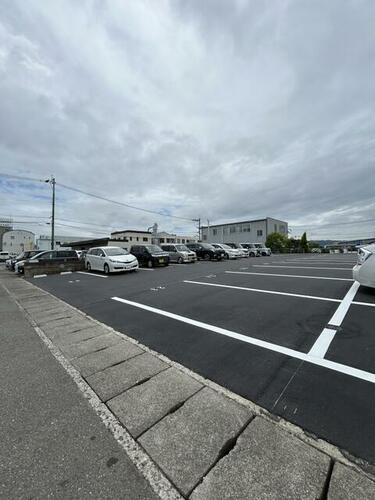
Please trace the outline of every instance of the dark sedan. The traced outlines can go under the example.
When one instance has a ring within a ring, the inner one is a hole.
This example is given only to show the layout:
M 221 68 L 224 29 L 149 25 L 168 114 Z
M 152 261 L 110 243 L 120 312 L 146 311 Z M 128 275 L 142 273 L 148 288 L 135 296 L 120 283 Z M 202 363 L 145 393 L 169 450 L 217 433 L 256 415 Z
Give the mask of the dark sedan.
M 205 243 L 187 243 L 186 245 L 188 248 L 196 253 L 198 259 L 209 260 L 216 260 L 221 261 L 225 256 L 225 252 L 223 249 L 217 248 L 209 244 Z
M 149 267 L 160 266 L 168 266 L 170 260 L 169 253 L 163 250 L 157 245 L 151 244 L 146 245 L 133 245 L 130 250 L 130 253 L 136 257 L 140 265 Z

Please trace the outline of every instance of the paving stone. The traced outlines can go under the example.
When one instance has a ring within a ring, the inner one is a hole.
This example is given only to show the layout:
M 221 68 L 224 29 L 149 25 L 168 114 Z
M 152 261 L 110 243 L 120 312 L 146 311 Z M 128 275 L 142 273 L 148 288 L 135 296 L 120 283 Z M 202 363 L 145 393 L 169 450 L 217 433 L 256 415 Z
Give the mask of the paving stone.
M 87 381 L 102 400 L 106 401 L 114 397 L 144 380 L 155 375 L 168 367 L 168 365 L 155 356 L 148 353 L 144 353 L 129 360 L 88 377 Z
M 32 316 L 34 320 L 37 324 L 41 326 L 51 322 L 66 318 L 70 318 L 74 317 L 76 313 L 74 311 L 64 310 L 58 310 L 55 312 L 53 312 L 49 314 L 38 314 L 40 315 L 33 314 Z
M 53 299 L 49 300 L 45 299 L 40 304 L 36 304 L 34 303 L 31 305 L 26 304 L 22 304 L 23 308 L 30 313 L 36 312 L 39 311 L 46 311 L 46 312 L 52 309 L 61 305 L 61 302 L 57 300 Z
M 70 325 L 76 325 L 77 323 L 81 323 L 81 321 L 87 322 L 88 320 L 81 315 L 74 313 L 70 315 L 65 313 L 59 315 L 63 317 L 52 317 L 48 320 L 45 320 L 39 323 L 41 325 L 46 328 L 53 328 L 62 327 Z
M 104 335 L 102 335 L 70 345 L 66 345 L 60 348 L 69 359 L 76 358 L 117 344 L 123 341 L 117 334 L 111 333 L 107 333 Z
M 61 334 L 65 334 L 67 335 L 74 332 L 88 328 L 92 327 L 93 323 L 92 321 L 83 319 L 79 319 L 73 322 L 59 326 L 49 326 L 48 324 L 43 326 L 43 329 L 50 338 L 53 338 Z
M 185 403 L 180 409 L 164 418 L 140 437 L 139 441 L 153 459 L 186 497 L 213 465 L 220 455 L 221 450 L 237 435 L 252 416 L 251 411 L 232 400 L 216 392 L 209 388 L 205 387 Z M 244 498 L 249 498 L 246 494 Z
M 58 346 L 62 351 L 64 347 L 76 344 L 80 342 L 95 338 L 103 335 L 103 332 L 107 332 L 104 328 L 100 327 L 93 327 L 91 328 L 86 328 L 74 333 L 61 333 L 53 337 L 53 343 Z
M 362 474 L 357 472 L 356 471 L 337 462 L 336 462 L 332 473 L 328 493 L 328 500 L 364 500 L 375 499 L 375 483 Z
M 191 377 L 174 368 L 170 368 L 153 377 L 148 381 L 142 384 L 132 388 L 109 401 L 107 404 L 117 417 L 134 437 L 137 437 L 166 415 L 174 408 L 202 388 L 201 384 Z
M 43 310 L 28 311 L 28 313 L 35 321 L 40 320 L 42 321 L 54 316 L 59 315 L 65 315 L 77 313 L 72 308 L 66 307 L 61 304 L 52 308 L 47 311 Z
M 134 344 L 123 339 L 120 343 L 97 352 L 91 353 L 76 359 L 73 362 L 74 366 L 79 370 L 84 377 L 87 377 L 95 373 L 140 354 L 144 351 Z
M 322 498 L 323 491 L 330 464 L 330 458 L 314 448 L 304 443 L 276 425 L 260 417 L 256 417 L 240 436 L 233 450 L 220 461 L 207 475 L 191 496 L 191 500 L 206 500 L 250 498 L 259 500 L 308 499 L 315 499 Z

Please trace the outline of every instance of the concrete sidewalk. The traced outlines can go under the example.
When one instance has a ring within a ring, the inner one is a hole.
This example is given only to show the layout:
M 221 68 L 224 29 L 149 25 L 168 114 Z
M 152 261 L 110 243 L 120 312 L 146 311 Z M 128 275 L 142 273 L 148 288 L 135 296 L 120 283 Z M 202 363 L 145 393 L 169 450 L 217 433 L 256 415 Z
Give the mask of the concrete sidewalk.
M 0 498 L 13 499 L 47 498 L 154 499 L 158 497 L 92 409 L 72 379 L 37 335 L 23 313 L 4 289 L 0 285 L 0 360 L 1 374 L 0 397 L 1 404 L 0 447 Z
M 31 386 L 25 397 L 30 408 L 24 414 L 38 413 L 53 394 L 58 398 L 69 386 L 77 399 L 63 398 L 59 408 L 70 415 L 79 401 L 84 412 L 91 412 L 91 418 L 100 426 L 100 422 L 74 387 L 75 383 L 86 395 L 93 393 L 91 405 L 118 440 L 137 466 L 136 471 L 120 451 L 113 458 L 122 458 L 108 470 L 122 467 L 130 470 L 128 487 L 134 480 L 134 490 L 122 490 L 122 498 L 152 498 L 154 490 L 163 498 L 222 499 L 308 499 L 355 500 L 375 498 L 375 486 L 372 465 L 348 459 L 345 452 L 307 435 L 300 429 L 272 416 L 261 408 L 193 373 L 90 318 L 67 304 L 23 280 L 0 272 L 0 280 L 20 306 L 36 329 L 31 328 L 23 319 L 24 332 L 19 343 L 14 341 L 15 335 L 11 335 L 9 349 L 16 353 L 29 351 L 22 346 L 36 343 L 62 379 L 48 377 L 48 392 L 44 387 L 47 378 L 41 375 L 40 387 Z M 13 377 L 21 376 L 21 389 L 33 374 L 42 368 L 37 355 L 30 362 L 13 363 L 7 378 L 12 386 Z M 100 478 L 97 467 L 91 477 L 116 499 L 123 477 L 120 471 L 111 485 L 110 474 Z M 97 461 L 96 465 L 113 462 L 101 446 L 90 451 Z M 86 435 L 79 417 L 79 407 L 69 429 L 75 436 Z M 38 421 L 29 434 L 42 441 L 40 427 L 49 429 Z M 20 405 L 11 401 L 7 422 L 16 416 Z M 39 341 L 38 334 L 72 378 L 68 376 Z M 54 445 L 50 460 L 66 462 Z M 89 465 L 73 484 L 77 486 L 92 470 Z M 44 465 L 34 463 L 34 477 L 41 477 Z M 138 472 L 146 462 L 143 474 L 152 486 L 151 491 Z M 111 437 L 102 426 L 102 436 Z M 6 321 L 13 321 L 12 311 Z M 81 457 L 87 458 L 84 446 Z M 88 478 L 82 488 L 91 484 Z M 93 497 L 106 498 L 93 492 Z M 77 445 L 77 464 L 80 458 Z M 15 447 L 10 442 L 5 448 Z M 10 390 L 7 399 L 13 398 Z M 99 403 L 92 404 L 96 397 Z

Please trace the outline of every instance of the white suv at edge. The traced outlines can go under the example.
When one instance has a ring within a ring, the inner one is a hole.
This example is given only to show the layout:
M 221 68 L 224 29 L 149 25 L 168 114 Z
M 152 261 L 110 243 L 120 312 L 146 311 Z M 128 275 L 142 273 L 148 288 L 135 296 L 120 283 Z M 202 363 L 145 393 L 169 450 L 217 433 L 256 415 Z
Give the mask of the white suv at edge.
M 119 247 L 109 246 L 107 247 L 99 247 L 91 248 L 87 253 L 85 257 L 85 266 L 88 271 L 95 270 L 103 271 L 107 274 L 112 272 L 133 271 L 137 270 L 139 266 L 137 258 L 126 250 Z

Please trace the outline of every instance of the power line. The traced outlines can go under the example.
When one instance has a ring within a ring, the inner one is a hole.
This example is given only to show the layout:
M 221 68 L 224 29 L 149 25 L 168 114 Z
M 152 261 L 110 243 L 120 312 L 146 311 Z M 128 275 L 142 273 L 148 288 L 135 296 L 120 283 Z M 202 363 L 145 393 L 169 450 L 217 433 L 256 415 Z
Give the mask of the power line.
M 0 171 L 0 176 L 6 177 L 11 179 L 15 179 L 25 181 L 25 180 L 33 182 L 39 182 L 43 183 L 46 181 L 43 179 L 39 179 L 22 176 L 11 174 L 1 173 Z
M 105 197 L 84 191 L 80 189 L 71 187 L 61 183 L 56 183 L 60 186 L 66 189 L 80 193 L 89 196 L 93 197 L 97 199 L 118 205 L 148 213 L 149 213 L 161 216 L 184 220 L 191 222 L 195 222 L 195 219 L 192 219 L 173 215 L 142 208 L 114 200 L 109 199 Z

